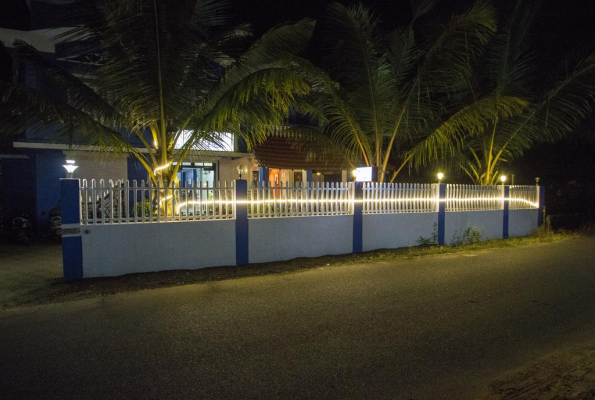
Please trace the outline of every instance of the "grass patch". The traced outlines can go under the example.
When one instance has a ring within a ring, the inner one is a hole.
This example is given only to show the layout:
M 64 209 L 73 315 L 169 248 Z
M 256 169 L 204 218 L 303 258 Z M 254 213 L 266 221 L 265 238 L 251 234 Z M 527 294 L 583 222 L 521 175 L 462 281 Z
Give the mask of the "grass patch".
M 178 270 L 126 275 L 117 277 L 85 279 L 81 281 L 66 283 L 58 278 L 41 280 L 37 286 L 32 286 L 27 290 L 12 296 L 2 305 L 6 308 L 68 301 L 134 291 L 225 280 L 259 276 L 289 273 L 325 267 L 347 267 L 351 265 L 392 261 L 465 252 L 510 247 L 527 246 L 561 241 L 582 235 L 577 233 L 559 232 L 555 233 L 547 230 L 538 230 L 533 236 L 503 240 L 493 240 L 456 246 L 438 246 L 434 245 L 386 250 L 377 250 L 363 253 L 311 258 L 300 258 L 287 261 L 225 267 L 208 268 L 197 270 Z

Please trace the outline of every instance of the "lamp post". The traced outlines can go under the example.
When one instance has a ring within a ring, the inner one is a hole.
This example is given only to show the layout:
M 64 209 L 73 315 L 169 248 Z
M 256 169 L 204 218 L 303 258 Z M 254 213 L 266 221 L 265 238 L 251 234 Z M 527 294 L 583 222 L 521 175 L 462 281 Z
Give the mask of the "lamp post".
M 75 160 L 66 160 L 66 164 L 63 165 L 63 166 L 66 170 L 68 174 L 68 176 L 67 177 L 71 179 L 73 178 L 73 173 L 78 167 L 79 166 L 75 165 Z
M 444 177 L 444 174 L 441 172 L 440 171 L 437 175 L 437 176 L 439 183 L 439 185 Z

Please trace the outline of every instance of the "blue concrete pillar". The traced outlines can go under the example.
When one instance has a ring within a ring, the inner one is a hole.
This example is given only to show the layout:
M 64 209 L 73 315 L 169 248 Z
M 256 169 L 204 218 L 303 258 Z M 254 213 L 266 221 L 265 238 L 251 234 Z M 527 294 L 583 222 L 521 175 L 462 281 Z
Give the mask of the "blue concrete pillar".
M 538 194 L 538 226 L 542 226 L 544 222 L 543 217 L 544 219 L 545 203 L 545 187 L 543 186 L 537 186 Z
M 71 281 L 83 278 L 83 261 L 82 257 L 83 253 L 80 222 L 81 212 L 79 185 L 79 179 L 60 179 L 61 195 L 62 240 L 63 258 L 63 279 L 67 281 Z
M 259 181 L 262 182 L 269 182 L 269 168 L 261 167 L 259 169 Z
M 353 199 L 354 199 L 353 208 L 353 253 L 358 253 L 363 251 L 363 205 L 362 201 L 363 197 L 363 182 L 354 182 Z
M 303 178 L 304 182 L 311 183 L 312 181 L 312 170 L 305 170 L 305 176 Z
M 438 217 L 437 236 L 437 240 L 439 245 L 445 245 L 445 236 L 446 198 L 446 184 L 440 183 L 438 186 Z
M 249 234 L 248 215 L 247 192 L 247 180 L 235 180 L 234 189 L 235 187 L 235 226 L 236 248 L 236 265 L 245 265 L 249 263 Z
M 503 186 L 503 238 L 508 240 L 509 236 L 509 210 L 510 186 L 504 185 Z

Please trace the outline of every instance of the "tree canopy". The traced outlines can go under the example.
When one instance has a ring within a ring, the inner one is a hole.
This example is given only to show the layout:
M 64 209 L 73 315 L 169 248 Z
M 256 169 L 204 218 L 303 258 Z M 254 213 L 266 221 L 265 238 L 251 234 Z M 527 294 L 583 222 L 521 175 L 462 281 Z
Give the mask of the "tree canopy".
M 266 127 L 283 122 L 296 95 L 308 94 L 310 87 L 290 66 L 290 57 L 303 51 L 308 44 L 314 25 L 314 21 L 304 20 L 275 27 L 256 40 L 244 52 L 242 40 L 252 34 L 248 25 L 231 26 L 228 19 L 228 3 L 217 0 L 146 1 L 142 0 L 96 0 L 85 4 L 88 23 L 65 34 L 61 39 L 80 43 L 75 57 L 94 61 L 88 65 L 87 80 L 74 74 L 54 59 L 23 42 L 19 43 L 17 55 L 52 85 L 33 87 L 5 82 L 1 83 L 0 116 L 6 132 L 17 135 L 26 129 L 33 131 L 53 130 L 56 140 L 68 139 L 70 143 L 95 144 L 108 151 L 123 150 L 132 153 L 145 167 L 152 180 L 175 180 L 178 168 L 191 149 L 202 149 L 206 143 L 220 143 L 223 132 L 246 136 L 252 141 L 263 140 Z M 130 145 L 131 136 L 142 142 L 142 151 Z M 181 138 L 185 138 L 180 149 L 175 149 Z M 47 90 L 58 87 L 63 90 Z
M 526 150 L 539 143 L 557 141 L 573 131 L 593 109 L 593 101 L 595 97 L 595 54 L 577 63 L 570 57 L 562 60 L 563 66 L 560 71 L 540 73 L 540 57 L 531 50 L 531 35 L 538 2 L 519 1 L 512 13 L 502 24 L 500 28 L 486 47 L 474 68 L 464 106 L 450 118 L 456 118 L 458 113 L 479 113 L 486 116 L 478 129 L 470 129 L 468 125 L 463 125 L 457 134 L 451 137 L 449 146 L 435 146 L 431 138 L 437 133 L 432 133 L 409 152 L 414 166 L 418 167 L 435 160 L 441 160 L 461 169 L 475 183 L 487 185 L 497 183 L 502 172 L 503 164 L 508 163 L 523 155 Z
M 496 11 L 489 2 L 480 0 L 464 13 L 454 16 L 449 23 L 430 34 L 421 34 L 415 29 L 417 20 L 431 12 L 436 2 L 431 0 L 412 1 L 413 17 L 408 25 L 387 34 L 378 30 L 378 19 L 363 5 L 348 7 L 339 4 L 331 5 L 325 18 L 323 34 L 324 52 L 320 66 L 337 85 L 325 85 L 325 90 L 311 92 L 308 96 L 319 125 L 309 131 L 331 141 L 355 164 L 379 167 L 379 180 L 394 179 L 405 167 L 418 168 L 437 162 L 450 164 L 466 173 L 475 183 L 492 185 L 499 177 L 501 164 L 512 160 L 536 143 L 558 140 L 573 130 L 592 109 L 595 93 L 592 56 L 570 68 L 570 60 L 564 60 L 567 68 L 562 75 L 537 80 L 538 58 L 531 52 L 530 37 L 532 21 L 536 14 L 535 4 L 520 0 L 510 16 L 503 18 L 498 29 Z

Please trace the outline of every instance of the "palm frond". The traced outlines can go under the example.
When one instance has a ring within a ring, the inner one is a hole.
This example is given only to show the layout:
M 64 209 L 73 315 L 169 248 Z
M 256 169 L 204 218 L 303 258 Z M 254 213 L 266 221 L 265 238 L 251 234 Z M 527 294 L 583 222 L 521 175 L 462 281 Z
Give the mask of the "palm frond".
M 484 128 L 495 119 L 504 119 L 521 114 L 529 103 L 521 98 L 500 96 L 481 99 L 455 113 L 449 118 L 435 127 L 431 127 L 427 136 L 408 152 L 413 167 L 418 168 L 438 159 L 445 159 L 455 156 L 465 146 L 469 146 L 469 137 L 477 136 L 484 133 Z
M 115 151 L 121 151 L 127 143 L 122 134 L 112 127 L 103 125 L 88 114 L 69 105 L 59 101 L 35 89 L 20 85 L 13 85 L 0 82 L 0 88 L 3 94 L 0 98 L 0 119 L 6 132 L 10 132 L 14 134 L 27 130 L 31 136 L 41 132 L 51 141 L 66 141 L 72 144 L 91 144 Z

